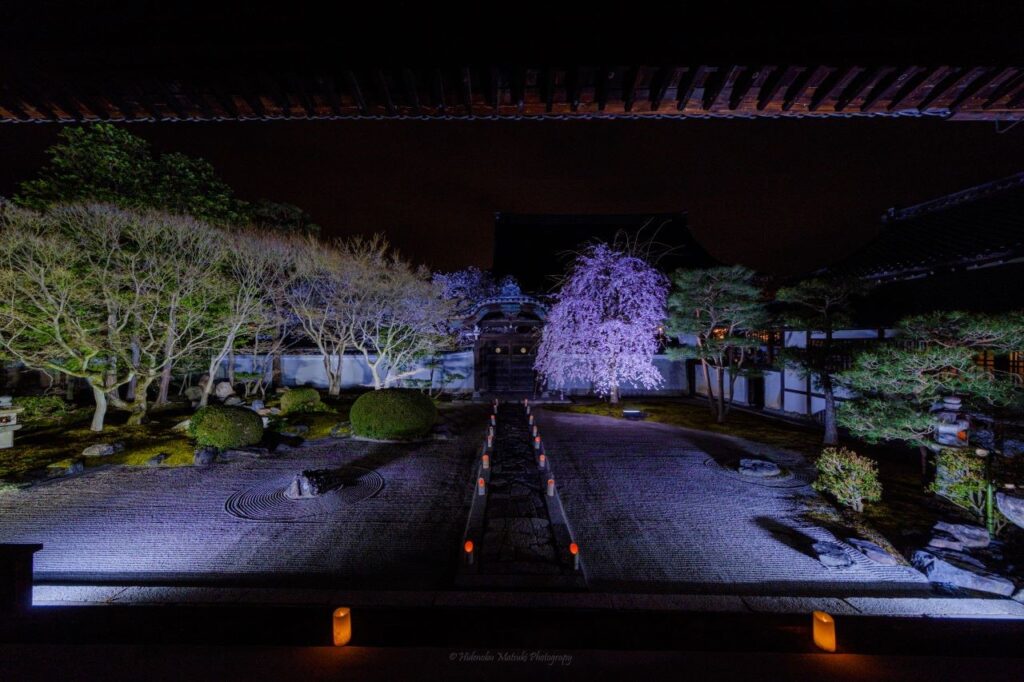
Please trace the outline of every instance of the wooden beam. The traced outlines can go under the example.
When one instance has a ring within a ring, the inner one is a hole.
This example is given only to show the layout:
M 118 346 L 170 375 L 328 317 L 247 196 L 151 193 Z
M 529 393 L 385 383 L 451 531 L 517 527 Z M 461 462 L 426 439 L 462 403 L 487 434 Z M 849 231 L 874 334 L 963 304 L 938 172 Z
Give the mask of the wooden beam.
M 681 80 L 677 95 L 677 110 L 681 111 L 685 110 L 697 87 L 703 83 L 707 73 L 707 67 L 703 66 L 698 66 L 690 69 L 685 77 L 685 83 Z
M 344 75 L 349 92 L 361 115 L 367 115 L 368 111 L 368 107 L 358 80 L 356 74 L 351 70 L 345 70 Z
M 441 69 L 433 69 L 431 81 L 433 104 L 439 114 L 445 114 L 447 110 L 445 99 L 444 77 Z
M 678 67 L 661 67 L 656 72 L 651 84 L 650 95 L 650 103 L 651 111 L 657 112 L 664 100 L 669 88 L 678 83 L 682 70 Z
M 860 112 L 867 112 L 878 102 L 890 93 L 898 84 L 901 73 L 898 69 L 893 67 L 887 69 L 887 73 L 880 77 L 868 93 L 860 107 Z
M 555 90 L 555 86 L 554 69 L 547 67 L 542 70 L 541 85 L 541 93 L 544 103 L 546 113 L 551 113 L 553 109 Z
M 966 77 L 973 72 L 966 72 L 961 68 L 953 68 L 950 73 L 933 87 L 931 91 L 918 105 L 918 111 L 926 111 L 933 103 L 945 97 L 945 95 Z
M 736 79 L 729 94 L 728 107 L 729 111 L 735 111 L 749 94 L 754 84 L 755 80 L 762 77 L 762 68 L 751 67 L 744 70 Z
M 783 111 L 789 111 L 792 107 L 800 98 L 806 90 L 812 76 L 816 73 L 816 69 L 811 69 L 803 68 L 801 73 L 795 78 L 787 90 L 783 98 L 783 102 L 781 107 Z
M 843 69 L 836 69 L 820 84 L 811 98 L 808 107 L 808 111 L 815 112 L 827 101 L 837 99 L 850 83 L 865 70 L 864 67 L 853 66 Z
M 784 75 L 794 68 L 800 67 L 788 67 L 784 69 L 779 67 L 773 67 L 772 71 L 763 82 L 758 93 L 756 109 L 762 112 L 770 102 L 774 100 L 782 86 Z
M 327 101 L 333 116 L 343 116 L 342 104 L 339 97 L 335 81 L 331 76 L 324 75 L 317 78 L 316 82 L 323 96 Z
M 704 109 L 710 111 L 718 106 L 720 97 L 724 96 L 728 96 L 736 79 L 743 71 L 746 68 L 742 66 L 731 66 L 728 70 L 720 69 L 716 72 L 714 82 L 706 85 L 703 99 Z
M 978 92 L 994 78 L 996 74 L 994 69 L 981 69 L 976 77 L 964 83 L 960 88 L 959 93 L 949 104 L 948 109 L 952 112 L 956 112 L 962 105 L 966 101 Z
M 373 69 L 373 76 L 377 91 L 383 103 L 388 116 L 396 116 L 398 113 L 389 88 L 386 77 L 382 69 Z
M 907 100 L 912 100 L 926 82 L 935 76 L 939 68 L 921 68 L 914 75 L 907 79 L 893 95 L 891 101 L 887 107 L 887 111 L 894 111 L 899 109 Z
M 464 67 L 460 69 L 460 89 L 462 97 L 464 109 L 468 117 L 473 117 L 474 113 L 473 107 L 472 84 L 472 76 L 470 68 Z
M 613 79 L 615 74 L 614 69 L 607 67 L 601 67 L 595 75 L 595 79 L 596 99 L 598 107 L 598 111 L 604 111 L 608 102 L 609 92 L 609 82 Z
M 308 93 L 306 88 L 300 76 L 293 72 L 289 72 L 285 77 L 285 90 L 286 94 L 285 98 L 287 101 L 287 92 L 293 92 L 298 100 L 301 106 L 306 114 L 307 118 L 314 119 L 319 116 L 316 106 Z
M 569 71 L 567 77 L 567 96 L 572 112 L 578 112 L 581 97 L 583 76 L 583 71 L 581 67 L 576 67 Z
M 867 69 L 854 79 L 842 94 L 838 97 L 834 110 L 837 112 L 843 112 L 847 107 L 872 90 L 876 83 L 888 73 L 889 66 L 879 68 Z
M 980 107 L 986 110 L 991 108 L 998 102 L 1003 99 L 1010 101 L 1017 90 L 1024 87 L 1024 70 L 1018 69 L 1014 69 L 1014 73 L 1002 83 L 999 87 L 995 88 L 986 100 Z
M 404 68 L 402 72 L 403 88 L 405 99 L 416 115 L 421 114 L 421 106 L 415 72 L 410 68 Z
M 490 67 L 487 87 L 488 101 L 492 108 L 495 115 L 499 114 L 500 110 L 501 96 L 501 71 L 496 67 Z

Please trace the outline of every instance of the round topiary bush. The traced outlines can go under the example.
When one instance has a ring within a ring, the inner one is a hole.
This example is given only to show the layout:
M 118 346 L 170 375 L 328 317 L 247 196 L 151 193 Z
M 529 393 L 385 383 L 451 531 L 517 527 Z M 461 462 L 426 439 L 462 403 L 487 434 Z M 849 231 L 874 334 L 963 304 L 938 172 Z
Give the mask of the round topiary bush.
M 351 407 L 350 418 L 352 432 L 357 436 L 385 440 L 409 440 L 423 437 L 428 433 L 436 420 L 437 410 L 433 401 L 424 394 L 412 389 L 383 389 L 366 393 L 359 397 Z
M 264 431 L 262 418 L 253 411 L 247 408 L 234 406 L 211 405 L 198 409 L 191 418 L 189 425 L 189 433 L 199 446 L 207 446 L 224 449 L 254 445 L 262 440 Z
M 320 411 L 323 407 L 320 394 L 315 388 L 309 387 L 300 387 L 285 391 L 281 396 L 280 407 L 283 414 Z

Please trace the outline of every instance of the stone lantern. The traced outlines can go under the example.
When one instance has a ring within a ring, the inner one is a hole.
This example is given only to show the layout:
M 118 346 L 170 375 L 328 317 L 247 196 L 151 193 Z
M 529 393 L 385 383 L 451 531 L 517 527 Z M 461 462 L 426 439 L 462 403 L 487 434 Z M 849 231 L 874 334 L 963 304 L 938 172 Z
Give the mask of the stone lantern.
M 21 428 L 23 426 L 17 423 L 17 415 L 25 408 L 13 407 L 11 396 L 0 396 L 0 449 L 10 448 L 13 447 L 13 432 Z
M 943 398 L 941 402 L 932 407 L 932 412 L 936 420 L 934 439 L 940 445 L 946 447 L 966 447 L 969 441 L 970 423 L 961 410 L 962 406 L 960 397 L 948 396 Z

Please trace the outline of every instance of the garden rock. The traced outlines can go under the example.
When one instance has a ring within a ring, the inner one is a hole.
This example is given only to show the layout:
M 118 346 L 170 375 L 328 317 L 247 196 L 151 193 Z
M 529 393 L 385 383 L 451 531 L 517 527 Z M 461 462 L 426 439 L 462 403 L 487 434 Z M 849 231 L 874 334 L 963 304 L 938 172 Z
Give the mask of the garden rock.
M 191 422 L 191 420 L 186 419 L 172 427 L 171 430 L 175 432 L 187 432 Z
M 779 466 L 773 462 L 757 459 L 741 459 L 738 470 L 740 474 L 747 476 L 762 478 L 781 475 L 781 470 Z
M 911 560 L 912 565 L 922 571 L 930 582 L 976 591 L 985 592 L 1006 596 L 1012 595 L 1014 591 L 1014 583 L 1002 576 L 987 570 L 982 562 L 964 553 L 940 550 L 917 550 Z
M 314 498 L 336 489 L 343 487 L 342 475 L 337 471 L 326 469 L 320 470 L 306 470 L 296 475 L 284 493 L 286 497 L 293 500 Z
M 217 398 L 221 400 L 224 400 L 235 393 L 234 389 L 229 381 L 221 381 L 214 386 L 214 393 Z
M 330 433 L 331 437 L 339 438 L 342 437 L 348 437 L 350 434 L 350 422 L 340 422 L 332 427 Z
M 938 532 L 928 541 L 928 547 L 956 551 L 963 551 L 965 548 L 964 544 L 951 534 L 942 532 Z
M 118 443 L 100 443 L 89 446 L 84 449 L 81 454 L 86 457 L 104 457 L 116 454 L 124 450 L 124 443 L 116 442 Z
M 146 466 L 158 466 L 169 458 L 169 454 L 165 453 L 158 453 L 146 461 Z
M 1021 588 L 1014 594 L 1012 598 L 1016 601 L 1024 603 L 1024 588 Z
M 288 425 L 280 430 L 280 434 L 289 437 L 300 437 L 309 431 L 309 427 L 306 425 Z
M 940 521 L 933 526 L 933 530 L 948 534 L 952 536 L 967 548 L 983 548 L 988 546 L 991 539 L 988 531 L 984 528 L 979 526 L 968 524 L 953 524 Z
M 1015 456 L 1024 454 L 1024 440 L 1010 439 L 1004 439 L 1002 451 L 1005 456 Z
M 201 400 L 203 393 L 203 388 L 199 386 L 191 386 L 185 389 L 184 394 L 185 398 L 192 402 L 197 402 Z
M 53 475 L 60 475 L 69 476 L 82 473 L 85 469 L 84 462 L 78 458 L 64 464 L 60 464 L 58 465 L 52 464 L 47 467 L 48 472 Z
M 265 409 L 265 405 L 264 400 L 254 399 L 249 408 L 255 411 L 258 412 Z
M 230 395 L 225 399 L 223 404 L 227 406 L 236 406 L 243 405 L 244 401 L 236 395 Z
M 218 458 L 218 449 L 211 447 L 206 447 L 197 449 L 194 455 L 193 464 L 197 466 L 204 466 L 212 464 Z
M 877 544 L 857 538 L 848 538 L 847 542 L 862 553 L 869 559 L 881 565 L 892 566 L 898 565 L 898 560 Z
M 1000 492 L 996 494 L 996 501 L 999 511 L 1011 522 L 1020 528 L 1024 528 L 1024 497 Z
M 824 565 L 829 568 L 846 568 L 854 563 L 842 546 L 834 542 L 823 541 L 812 544 L 812 548 L 817 555 L 818 560 Z

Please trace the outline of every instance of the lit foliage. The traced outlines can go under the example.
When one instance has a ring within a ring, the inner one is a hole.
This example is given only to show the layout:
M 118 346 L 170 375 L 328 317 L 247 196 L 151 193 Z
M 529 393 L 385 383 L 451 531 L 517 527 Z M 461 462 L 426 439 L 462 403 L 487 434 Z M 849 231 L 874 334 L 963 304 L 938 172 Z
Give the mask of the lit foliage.
M 433 281 L 440 287 L 441 297 L 454 303 L 456 313 L 466 313 L 482 300 L 498 295 L 500 287 L 494 280 L 493 275 L 489 272 L 473 266 L 461 270 L 447 273 L 437 273 L 433 274 Z
M 699 359 L 703 368 L 709 406 L 719 422 L 723 421 L 728 411 L 735 381 L 743 370 L 747 350 L 758 347 L 759 340 L 746 334 L 758 329 L 767 323 L 767 312 L 760 289 L 755 285 L 753 271 L 740 265 L 699 270 L 679 270 L 673 276 L 673 290 L 668 299 L 669 316 L 666 326 L 668 334 L 682 338 L 683 346 L 672 351 L 674 356 Z M 729 374 L 729 402 L 725 396 L 725 369 Z M 711 369 L 717 370 L 717 392 L 711 375 Z
M 936 476 L 929 487 L 931 491 L 969 512 L 989 527 L 996 535 L 1010 522 L 1000 511 L 996 505 L 988 506 L 989 475 L 987 457 L 976 454 L 974 450 L 963 448 L 947 448 L 939 451 L 936 457 Z
M 873 502 L 881 499 L 882 487 L 878 479 L 877 465 L 874 461 L 845 448 L 830 448 L 824 449 L 816 462 L 818 477 L 813 486 L 816 490 L 830 494 L 842 505 L 850 508 L 856 512 L 863 512 L 864 501 Z
M 21 206 L 41 210 L 58 204 L 82 202 L 106 203 L 129 209 L 151 209 L 190 216 L 217 224 L 251 224 L 255 229 L 288 235 L 317 236 L 321 228 L 301 209 L 290 204 L 262 200 L 251 203 L 234 198 L 232 189 L 219 178 L 209 161 L 176 153 L 156 154 L 147 141 L 123 128 L 100 122 L 86 126 L 64 128 L 60 134 L 60 141 L 47 150 L 49 161 L 36 178 L 22 183 L 14 200 Z
M 869 442 L 902 441 L 913 446 L 930 446 L 935 422 L 930 414 L 933 405 L 944 396 L 956 395 L 962 398 L 968 408 L 982 409 L 1014 403 L 1020 399 L 1020 392 L 1008 378 L 975 363 L 977 353 L 988 350 L 1008 350 L 1015 347 L 1024 332 L 1024 320 L 1020 315 L 994 316 L 952 312 L 909 318 L 898 325 L 906 341 L 862 352 L 856 356 L 851 368 L 839 374 L 836 378 L 860 396 L 841 405 L 838 411 L 838 421 L 855 435 Z
M 637 384 L 647 389 L 656 388 L 664 380 L 652 361 L 659 345 L 658 334 L 665 315 L 665 301 L 668 287 L 666 278 L 644 259 L 599 243 L 579 254 L 568 276 L 557 294 L 544 325 L 535 367 L 551 387 L 560 387 L 574 381 L 592 382 L 596 394 L 610 396 L 612 402 L 617 402 L 620 385 Z
M 156 155 L 145 140 L 123 129 L 103 122 L 84 127 L 66 128 L 60 132 L 61 142 L 48 149 L 50 160 L 37 178 L 23 183 L 15 201 L 24 206 L 42 210 L 56 204 L 84 201 L 108 203 L 127 208 L 152 208 L 216 221 L 237 220 L 241 213 L 230 188 L 218 178 L 208 162 L 176 153 Z
M 351 429 L 355 435 L 369 438 L 389 440 L 405 440 L 421 438 L 429 432 L 437 418 L 437 409 L 432 399 L 417 390 L 395 388 L 365 393 L 354 402 L 350 411 Z
M 263 419 L 249 408 L 236 406 L 210 405 L 202 407 L 194 413 L 189 422 L 189 435 L 201 446 L 215 447 L 221 450 L 254 445 L 262 440 L 264 432 Z
M 101 431 L 107 403 L 131 413 L 130 423 L 139 423 L 147 412 L 146 388 L 168 367 L 203 347 L 209 341 L 208 324 L 217 306 L 221 290 L 219 281 L 208 274 L 221 256 L 216 231 L 204 223 L 182 216 L 126 210 L 104 205 L 59 205 L 40 213 L 6 205 L 0 206 L 0 221 L 6 237 L 0 245 L 0 344 L 7 354 L 28 366 L 86 380 L 97 400 L 92 429 Z M 133 398 L 118 390 L 134 381 L 138 387 Z
M 866 288 L 859 280 L 811 278 L 776 291 L 776 301 L 786 306 L 783 317 L 784 323 L 789 327 L 810 332 L 821 332 L 824 337 L 820 343 L 810 344 L 803 348 L 784 348 L 783 360 L 792 362 L 817 379 L 825 398 L 824 442 L 827 446 L 838 443 L 838 435 L 833 375 L 836 369 L 834 365 L 837 350 L 833 337 L 835 331 L 851 325 L 850 306 L 853 298 L 863 294 Z

